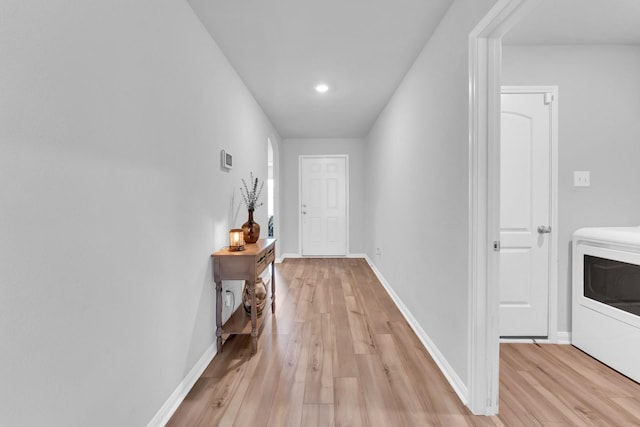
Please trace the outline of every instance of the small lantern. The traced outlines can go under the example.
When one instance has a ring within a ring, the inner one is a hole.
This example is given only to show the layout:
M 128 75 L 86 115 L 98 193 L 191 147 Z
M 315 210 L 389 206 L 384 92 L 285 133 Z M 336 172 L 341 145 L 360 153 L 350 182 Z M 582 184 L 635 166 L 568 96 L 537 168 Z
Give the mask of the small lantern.
M 243 231 L 242 229 L 231 229 L 229 235 L 229 251 L 241 251 L 245 249 L 245 245 Z

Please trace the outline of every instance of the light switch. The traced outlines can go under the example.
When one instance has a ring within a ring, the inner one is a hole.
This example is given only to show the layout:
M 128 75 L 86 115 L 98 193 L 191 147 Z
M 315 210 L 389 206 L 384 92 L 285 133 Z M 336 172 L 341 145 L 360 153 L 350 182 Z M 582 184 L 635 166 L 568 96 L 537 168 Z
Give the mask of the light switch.
M 574 187 L 590 187 L 590 171 L 574 171 Z

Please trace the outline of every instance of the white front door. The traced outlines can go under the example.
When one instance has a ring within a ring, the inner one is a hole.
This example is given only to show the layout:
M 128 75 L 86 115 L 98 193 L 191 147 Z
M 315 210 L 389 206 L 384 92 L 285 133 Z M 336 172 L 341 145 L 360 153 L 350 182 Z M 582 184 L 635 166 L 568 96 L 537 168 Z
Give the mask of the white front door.
M 346 255 L 347 249 L 347 156 L 333 156 L 329 157 L 300 157 L 300 207 L 301 229 L 301 250 L 303 256 L 337 256 Z
M 553 99 L 548 93 L 505 93 L 501 94 L 500 244 L 500 336 L 548 337 L 549 332 L 550 233 L 557 231 L 551 228 L 551 124 L 551 103 Z

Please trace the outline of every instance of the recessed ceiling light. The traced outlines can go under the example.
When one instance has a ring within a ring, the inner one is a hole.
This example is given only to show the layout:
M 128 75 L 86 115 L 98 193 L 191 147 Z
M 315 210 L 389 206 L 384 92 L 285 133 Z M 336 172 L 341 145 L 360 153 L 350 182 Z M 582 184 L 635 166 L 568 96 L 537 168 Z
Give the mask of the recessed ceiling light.
M 329 90 L 329 86 L 326 84 L 322 83 L 315 85 L 315 90 L 319 93 L 324 93 L 328 91 Z

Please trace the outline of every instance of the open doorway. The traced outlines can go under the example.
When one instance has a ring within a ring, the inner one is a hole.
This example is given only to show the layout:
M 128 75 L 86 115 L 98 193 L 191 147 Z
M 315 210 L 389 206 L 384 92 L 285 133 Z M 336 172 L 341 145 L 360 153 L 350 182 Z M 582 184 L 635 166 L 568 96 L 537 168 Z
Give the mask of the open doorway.
M 469 35 L 469 87 L 470 91 L 469 126 L 469 182 L 470 186 L 469 203 L 469 332 L 468 350 L 469 370 L 469 407 L 474 414 L 493 415 L 498 412 L 499 366 L 499 297 L 500 205 L 500 107 L 501 81 L 500 77 L 502 36 L 538 4 L 538 0 L 503 0 L 498 2 L 494 6 Z
M 550 292 L 557 300 L 557 308 L 548 308 L 557 316 L 558 328 L 550 327 L 549 342 L 570 343 L 571 313 L 571 235 L 578 228 L 606 224 L 624 226 L 637 223 L 637 206 L 608 203 L 604 200 L 613 194 L 616 201 L 638 201 L 631 192 L 636 189 L 619 183 L 637 181 L 637 167 L 628 161 L 637 147 L 637 106 L 637 90 L 637 62 L 629 62 L 638 43 L 632 34 L 616 31 L 623 28 L 639 28 L 640 17 L 624 2 L 589 2 L 588 7 L 577 1 L 500 0 L 470 36 L 470 85 L 471 97 L 470 122 L 471 146 L 470 243 L 470 393 L 472 410 L 491 413 L 497 409 L 497 378 L 499 355 L 497 336 L 499 294 L 497 288 L 499 273 L 498 255 L 502 243 L 499 228 L 499 176 L 495 172 L 500 170 L 500 85 L 558 85 L 563 101 L 561 150 L 563 157 L 559 165 L 559 192 L 561 221 L 555 221 L 559 236 L 556 278 L 559 290 Z M 599 186 L 590 186 L 589 169 L 599 171 Z M 524 37 L 535 37 L 535 43 L 525 42 Z M 517 21 L 530 11 L 525 21 Z M 550 336 L 557 329 L 557 340 Z M 540 4 L 534 12 L 529 9 Z
M 267 202 L 268 224 L 268 238 L 275 238 L 274 214 L 275 212 L 275 199 L 274 195 L 275 191 L 274 172 L 274 152 L 271 138 L 267 138 Z

